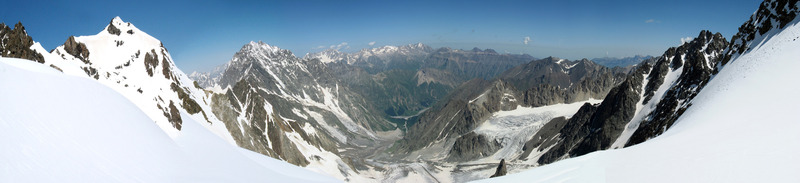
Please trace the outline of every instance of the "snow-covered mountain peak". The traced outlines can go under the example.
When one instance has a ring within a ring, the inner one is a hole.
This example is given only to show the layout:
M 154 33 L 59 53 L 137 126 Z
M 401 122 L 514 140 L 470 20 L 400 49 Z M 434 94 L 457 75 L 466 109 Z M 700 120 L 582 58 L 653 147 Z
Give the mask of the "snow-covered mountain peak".
M 119 16 L 116 16 L 110 21 L 109 26 L 117 26 L 130 28 L 133 25 L 128 22 L 124 22 Z M 128 25 L 123 25 L 123 24 L 127 24 Z
M 315 53 L 308 53 L 303 57 L 306 59 L 311 59 L 316 58 L 320 60 L 320 61 L 324 63 L 328 63 L 335 62 L 339 60 L 345 59 L 349 56 L 348 55 L 347 53 L 340 52 L 339 50 L 335 49 L 327 49 L 323 51 Z
M 433 51 L 433 49 L 429 46 L 422 43 L 415 43 L 417 44 L 412 44 L 401 46 L 398 48 L 398 52 L 399 51 L 407 53 L 413 53 L 426 52 Z
M 138 29 L 132 24 L 124 21 L 118 17 L 114 17 L 102 31 L 95 35 L 73 37 L 69 37 L 64 45 L 58 47 L 45 56 L 46 63 L 58 68 L 68 75 L 88 76 L 117 91 L 137 105 L 146 114 L 171 136 L 178 136 L 183 120 L 178 113 L 184 111 L 197 117 L 198 121 L 218 122 L 207 104 L 197 102 L 206 100 L 203 91 L 193 85 L 193 81 L 186 76 L 175 64 L 169 53 L 159 40 Z M 33 48 L 41 53 L 46 53 L 42 47 Z M 216 127 L 223 124 L 216 122 Z
M 270 45 L 261 41 L 256 42 L 251 40 L 249 43 L 244 45 L 237 54 L 244 54 L 248 55 L 252 57 L 263 58 L 278 58 L 295 57 L 291 51 L 279 48 L 280 47 Z M 273 59 L 267 59 L 270 60 L 275 60 Z
M 275 46 L 270 45 L 266 43 L 265 43 L 262 41 L 254 42 L 256 41 L 251 41 L 242 48 L 244 49 L 253 50 L 271 52 L 277 52 L 281 50 L 283 50 Z
M 370 49 L 365 49 L 353 54 L 360 55 L 374 55 L 397 54 L 405 54 L 426 53 L 434 50 L 432 48 L 424 44 L 420 43 L 411 44 L 400 46 L 394 46 L 388 45 Z
M 417 43 L 415 44 L 411 44 L 399 47 L 401 48 L 399 49 L 412 50 L 423 50 L 432 48 L 422 43 Z
M 77 59 L 91 65 L 95 68 L 107 68 L 109 69 L 124 65 L 130 65 L 131 61 L 146 56 L 148 52 L 151 57 L 155 57 L 167 59 L 171 64 L 171 58 L 166 58 L 168 57 L 161 41 L 138 29 L 132 24 L 128 22 L 124 22 L 121 18 L 115 17 L 110 22 L 102 31 L 95 35 L 72 37 L 68 38 L 64 45 L 60 46 L 54 50 L 54 54 L 61 57 L 61 59 Z
M 158 41 L 158 40 L 140 30 L 130 22 L 125 22 L 118 16 L 114 17 L 106 27 L 99 33 L 96 35 L 103 35 L 116 36 L 121 37 L 127 39 L 134 38 L 139 39 L 143 39 L 153 41 L 153 40 Z M 160 41 L 156 44 L 160 45 Z
M 370 50 L 372 52 L 373 52 L 377 54 L 383 54 L 397 51 L 398 49 L 399 48 L 395 46 L 391 46 L 387 45 L 388 46 L 384 46 Z

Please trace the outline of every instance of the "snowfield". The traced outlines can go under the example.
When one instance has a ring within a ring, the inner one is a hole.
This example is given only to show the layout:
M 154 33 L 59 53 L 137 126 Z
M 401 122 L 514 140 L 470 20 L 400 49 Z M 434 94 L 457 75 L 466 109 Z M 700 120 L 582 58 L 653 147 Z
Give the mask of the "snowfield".
M 232 145 L 186 114 L 181 114 L 185 125 L 178 135 L 171 137 L 133 103 L 114 90 L 89 78 L 66 75 L 45 65 L 22 59 L 0 58 L 0 104 L 0 182 L 265 182 L 340 182 L 335 179 L 277 160 Z
M 800 110 L 800 81 L 800 72 L 795 71 L 800 67 L 800 26 L 796 18 L 783 30 L 774 29 L 752 41 L 751 50 L 740 56 L 736 57 L 721 70 L 695 98 L 691 107 L 676 121 L 675 125 L 663 134 L 644 143 L 627 148 L 595 152 L 584 156 L 568 159 L 520 173 L 482 181 L 485 182 L 800 182 L 800 141 L 800 118 L 797 114 Z
M 548 122 L 554 118 L 561 117 L 571 118 L 585 103 L 597 104 L 602 102 L 602 100 L 590 99 L 585 101 L 575 102 L 567 104 L 556 104 L 547 106 L 535 107 L 524 107 L 520 106 L 513 110 L 495 112 L 488 120 L 477 127 L 473 132 L 484 135 L 490 139 L 497 140 L 502 144 L 502 149 L 491 156 L 490 162 L 497 162 L 501 159 L 510 159 L 519 155 L 520 151 L 526 142 L 532 138 L 539 130 L 543 126 Z

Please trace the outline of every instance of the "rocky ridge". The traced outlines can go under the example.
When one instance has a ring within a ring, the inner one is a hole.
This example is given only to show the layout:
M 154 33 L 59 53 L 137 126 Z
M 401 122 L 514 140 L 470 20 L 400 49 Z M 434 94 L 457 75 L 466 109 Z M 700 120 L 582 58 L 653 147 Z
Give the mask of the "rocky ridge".
M 499 148 L 490 145 L 494 139 L 482 140 L 469 134 L 488 119 L 494 112 L 515 110 L 519 107 L 537 107 L 554 104 L 584 101 L 593 98 L 602 98 L 613 87 L 623 79 L 624 73 L 598 65 L 588 60 L 571 61 L 551 57 L 538 60 L 509 69 L 492 81 L 477 79 L 467 82 L 449 94 L 447 99 L 442 100 L 429 110 L 422 114 L 417 123 L 409 129 L 405 137 L 395 145 L 399 152 L 411 152 L 434 145 L 444 143 L 447 159 L 456 162 L 473 160 L 494 154 Z

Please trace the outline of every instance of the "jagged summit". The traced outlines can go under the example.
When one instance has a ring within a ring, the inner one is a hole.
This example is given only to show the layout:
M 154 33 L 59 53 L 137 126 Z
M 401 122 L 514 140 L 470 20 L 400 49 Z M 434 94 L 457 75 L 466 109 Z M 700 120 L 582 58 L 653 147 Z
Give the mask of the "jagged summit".
M 144 35 L 143 37 L 154 39 L 156 39 L 153 37 L 148 35 L 137 28 L 131 23 L 129 22 L 125 22 L 118 16 L 116 16 L 116 17 L 112 19 L 102 32 L 98 33 L 98 35 L 103 34 L 103 32 L 105 32 L 111 35 L 122 36 L 130 36 L 137 35 L 137 33 L 140 33 Z
M 24 27 L 21 22 L 17 22 L 12 29 L 3 23 L 0 23 L 0 44 L 0 56 L 6 57 L 21 58 L 32 60 L 42 63 L 44 59 L 42 55 L 43 52 L 39 52 L 30 49 L 34 43 L 31 37 L 27 33 Z
M 241 54 L 248 55 L 252 57 L 278 58 L 295 57 L 291 51 L 279 48 L 279 47 L 267 44 L 262 41 L 251 41 L 243 46 L 236 54 Z M 269 60 L 275 60 L 273 59 L 266 59 Z
M 71 55 L 80 60 L 97 68 L 101 67 L 112 68 L 122 65 L 129 65 L 132 60 L 145 56 L 149 52 L 150 55 L 165 59 L 171 63 L 171 58 L 165 58 L 166 50 L 161 41 L 138 29 L 131 23 L 125 22 L 119 17 L 114 17 L 102 31 L 95 35 L 81 36 L 72 36 L 68 38 L 65 44 L 53 50 L 63 58 L 69 59 L 66 55 Z
M 273 46 L 263 42 L 259 40 L 258 42 L 254 41 L 251 41 L 247 44 L 242 47 L 242 50 L 245 51 L 256 51 L 273 52 L 271 53 L 277 52 L 282 50 L 282 49 L 276 46 Z
M 557 57 L 551 56 L 549 56 L 545 58 L 542 60 L 547 61 L 556 62 L 564 60 L 565 59 L 561 59 Z

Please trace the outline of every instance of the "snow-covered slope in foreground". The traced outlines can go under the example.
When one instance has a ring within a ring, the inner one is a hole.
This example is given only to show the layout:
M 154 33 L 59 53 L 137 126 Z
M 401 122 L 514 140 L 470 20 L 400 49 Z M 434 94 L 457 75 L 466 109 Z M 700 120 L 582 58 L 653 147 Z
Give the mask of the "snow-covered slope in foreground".
M 487 182 L 800 182 L 800 141 L 800 115 L 800 96 L 800 84 L 797 80 L 800 74 L 797 70 L 800 66 L 800 26 L 796 18 L 783 30 L 771 30 L 766 39 L 756 38 L 753 42 L 752 49 L 726 65 L 695 98 L 691 107 L 677 120 L 675 125 L 662 135 L 641 144 L 622 149 L 595 152 L 584 156 L 565 160 L 528 171 L 497 178 L 483 180 Z
M 134 104 L 112 89 L 88 78 L 65 75 L 45 65 L 27 60 L 0 58 L 0 130 L 0 182 L 338 182 L 338 180 L 309 171 L 299 167 L 233 146 L 211 132 L 185 114 L 183 129 L 179 135 L 171 138 Z

